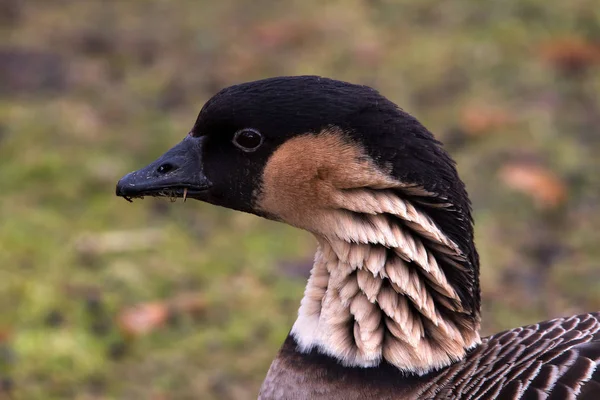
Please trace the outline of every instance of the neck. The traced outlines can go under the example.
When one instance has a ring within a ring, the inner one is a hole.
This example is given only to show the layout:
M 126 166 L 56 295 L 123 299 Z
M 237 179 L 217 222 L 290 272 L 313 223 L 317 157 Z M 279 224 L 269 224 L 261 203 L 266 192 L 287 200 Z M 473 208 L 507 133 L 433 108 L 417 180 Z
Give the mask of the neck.
M 473 308 L 470 296 L 477 296 L 478 286 L 476 273 L 471 258 L 453 241 L 448 237 L 424 211 L 429 207 L 451 213 L 451 205 L 440 203 L 421 203 L 417 209 L 416 195 L 421 199 L 424 193 L 418 193 L 409 201 L 416 188 L 408 188 L 402 197 L 395 191 L 359 189 L 345 191 L 337 203 L 345 206 L 335 210 L 331 220 L 337 228 L 331 232 L 316 234 L 319 244 L 312 270 L 292 333 L 301 352 L 318 351 L 333 357 L 346 366 L 375 367 L 384 360 L 405 372 L 421 374 L 444 367 L 463 358 L 468 350 L 479 343 L 479 310 Z

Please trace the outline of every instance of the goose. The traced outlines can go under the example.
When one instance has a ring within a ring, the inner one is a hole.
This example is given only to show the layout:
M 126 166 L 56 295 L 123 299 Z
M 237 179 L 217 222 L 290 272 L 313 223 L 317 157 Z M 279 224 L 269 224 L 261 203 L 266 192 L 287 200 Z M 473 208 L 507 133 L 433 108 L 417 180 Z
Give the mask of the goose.
M 418 121 L 373 88 L 315 76 L 274 77 L 223 88 L 203 106 L 191 131 L 181 142 L 144 168 L 126 175 L 117 183 L 116 194 L 129 201 L 146 196 L 190 198 L 286 223 L 312 233 L 319 243 L 296 321 L 266 375 L 258 399 L 600 399 L 600 312 L 549 320 L 480 338 L 479 258 L 473 240 L 474 234 L 470 200 L 453 161 L 432 134 Z

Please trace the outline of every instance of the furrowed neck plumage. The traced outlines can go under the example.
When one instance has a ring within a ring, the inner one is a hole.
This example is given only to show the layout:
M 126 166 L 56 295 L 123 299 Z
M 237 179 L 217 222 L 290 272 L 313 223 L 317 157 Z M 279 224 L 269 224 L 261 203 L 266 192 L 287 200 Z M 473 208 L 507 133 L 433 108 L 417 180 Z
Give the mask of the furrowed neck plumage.
M 277 192 L 264 190 L 259 201 L 263 209 L 285 221 L 313 232 L 318 240 L 319 246 L 297 320 L 291 332 L 303 353 L 315 349 L 335 358 L 345 366 L 372 367 L 387 362 L 406 372 L 421 374 L 446 366 L 464 357 L 467 350 L 479 343 L 479 288 L 477 278 L 476 256 L 465 254 L 465 247 L 455 242 L 430 215 L 434 215 L 447 226 L 470 223 L 470 217 L 442 196 L 411 183 L 400 182 L 335 133 L 321 133 L 318 137 L 298 138 L 305 152 L 311 154 L 310 161 L 293 163 L 300 153 L 292 140 L 274 154 L 265 171 L 264 180 L 267 187 L 279 184 Z M 280 159 L 298 167 L 292 171 L 279 167 Z M 335 164 L 326 164 L 332 152 L 336 155 Z
M 317 235 L 319 246 L 296 323 L 291 331 L 302 351 L 308 351 L 314 347 L 336 358 L 344 365 L 370 367 L 375 366 L 384 360 L 404 371 L 420 374 L 443 367 L 464 357 L 466 350 L 479 343 L 479 314 L 466 311 L 459 296 L 444 271 L 451 267 L 466 274 L 469 267 L 461 250 L 435 224 L 427 215 L 389 188 L 351 190 L 344 192 L 337 198 L 340 208 L 333 213 L 338 226 L 333 234 Z M 403 188 L 414 193 L 418 188 Z

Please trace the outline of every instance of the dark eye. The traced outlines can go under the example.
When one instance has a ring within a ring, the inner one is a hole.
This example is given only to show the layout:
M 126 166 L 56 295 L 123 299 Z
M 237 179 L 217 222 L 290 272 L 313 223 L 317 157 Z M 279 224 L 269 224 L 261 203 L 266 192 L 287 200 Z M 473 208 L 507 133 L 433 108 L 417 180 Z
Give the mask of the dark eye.
M 236 132 L 233 139 L 233 143 L 238 147 L 244 151 L 249 152 L 255 151 L 262 144 L 263 140 L 263 136 L 257 130 L 246 128 L 247 129 L 242 129 Z

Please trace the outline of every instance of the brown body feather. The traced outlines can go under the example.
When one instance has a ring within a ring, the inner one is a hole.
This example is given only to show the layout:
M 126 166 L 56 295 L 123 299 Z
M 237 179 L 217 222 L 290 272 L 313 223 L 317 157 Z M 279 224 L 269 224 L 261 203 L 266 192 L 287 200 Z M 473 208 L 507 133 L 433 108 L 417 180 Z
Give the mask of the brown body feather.
M 467 354 L 465 358 L 443 369 L 420 376 L 407 374 L 386 363 L 371 368 L 343 367 L 333 359 L 314 352 L 304 354 L 297 351 L 297 344 L 290 335 L 270 369 L 259 396 L 259 400 L 348 400 L 453 399 L 457 400 L 494 399 L 542 399 L 561 400 L 566 399 L 597 400 L 600 396 L 600 312 L 564 318 L 560 318 L 510 330 L 482 339 L 482 343 Z

